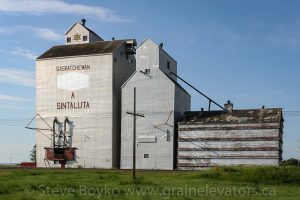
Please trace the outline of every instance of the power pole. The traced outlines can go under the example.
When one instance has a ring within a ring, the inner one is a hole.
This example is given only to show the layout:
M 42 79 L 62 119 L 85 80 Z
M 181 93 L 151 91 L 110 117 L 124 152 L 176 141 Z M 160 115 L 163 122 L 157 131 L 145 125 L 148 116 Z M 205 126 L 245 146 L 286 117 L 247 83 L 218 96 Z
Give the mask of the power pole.
M 300 160 L 299 156 L 297 160 L 298 162 L 298 168 L 300 165 Z M 300 150 L 300 145 L 298 148 L 299 152 Z M 298 141 L 300 144 L 300 139 Z
M 132 115 L 133 115 L 134 119 L 133 120 L 133 166 L 132 170 L 133 180 L 136 180 L 136 118 L 137 116 L 142 117 L 146 117 L 142 114 L 138 113 L 136 113 L 136 87 L 134 87 L 134 108 L 133 112 L 128 111 L 125 113 Z

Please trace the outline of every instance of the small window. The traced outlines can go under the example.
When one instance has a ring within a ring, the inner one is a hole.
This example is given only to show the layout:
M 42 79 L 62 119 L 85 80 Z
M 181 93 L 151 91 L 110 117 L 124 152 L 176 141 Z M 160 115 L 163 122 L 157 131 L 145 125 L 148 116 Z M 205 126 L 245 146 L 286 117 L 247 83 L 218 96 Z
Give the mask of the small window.
M 87 41 L 87 36 L 83 36 L 83 41 Z
M 71 37 L 67 37 L 67 43 L 70 43 L 71 41 Z
M 170 69 L 170 63 L 171 62 L 167 61 L 167 69 Z
M 149 154 L 144 154 L 144 158 L 149 158 Z
M 150 69 L 145 69 L 145 74 L 150 74 Z
M 169 141 L 171 140 L 171 134 L 169 130 L 167 130 L 167 135 L 166 140 Z

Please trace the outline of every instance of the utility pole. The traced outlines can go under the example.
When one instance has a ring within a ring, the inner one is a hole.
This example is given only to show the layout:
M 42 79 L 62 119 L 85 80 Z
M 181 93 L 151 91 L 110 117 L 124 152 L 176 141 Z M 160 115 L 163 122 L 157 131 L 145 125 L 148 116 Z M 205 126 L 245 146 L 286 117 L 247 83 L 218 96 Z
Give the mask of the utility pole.
M 300 165 L 300 160 L 299 156 L 297 160 L 298 162 L 298 168 Z M 299 152 L 300 150 L 300 145 L 298 148 Z M 300 139 L 298 141 L 300 144 Z
M 146 117 L 142 114 L 138 113 L 136 113 L 136 87 L 134 87 L 134 108 L 133 112 L 128 111 L 125 113 L 132 115 L 133 115 L 134 119 L 133 120 L 133 166 L 132 170 L 133 180 L 136 180 L 136 118 L 137 116 L 142 117 Z

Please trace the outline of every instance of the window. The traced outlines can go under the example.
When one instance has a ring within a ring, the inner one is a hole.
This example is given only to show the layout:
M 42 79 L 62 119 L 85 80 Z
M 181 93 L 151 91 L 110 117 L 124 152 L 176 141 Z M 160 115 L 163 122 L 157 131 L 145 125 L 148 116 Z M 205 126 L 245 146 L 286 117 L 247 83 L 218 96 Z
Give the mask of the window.
M 83 36 L 83 41 L 87 41 L 87 36 Z
M 67 37 L 67 43 L 70 43 L 71 41 L 71 37 Z
M 167 69 L 170 69 L 170 63 L 171 62 L 167 61 Z
M 169 130 L 167 130 L 167 135 L 166 140 L 169 141 L 171 140 L 171 134 Z
M 149 158 L 149 154 L 144 154 L 144 158 Z
M 145 74 L 150 74 L 150 69 L 145 69 Z

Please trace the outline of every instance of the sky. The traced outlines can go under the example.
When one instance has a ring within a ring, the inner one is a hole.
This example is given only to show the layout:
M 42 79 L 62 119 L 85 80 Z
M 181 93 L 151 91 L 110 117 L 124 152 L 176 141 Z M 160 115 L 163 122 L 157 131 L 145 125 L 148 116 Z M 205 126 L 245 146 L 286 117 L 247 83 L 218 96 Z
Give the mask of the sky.
M 85 18 L 87 21 L 86 25 L 105 40 L 131 38 L 135 38 L 139 45 L 145 38 L 150 38 L 157 43 L 164 43 L 164 48 L 177 62 L 179 75 L 219 103 L 222 104 L 229 100 L 233 101 L 235 109 L 261 108 L 264 104 L 266 108 L 279 107 L 284 108 L 284 138 L 283 153 L 284 159 L 293 158 L 300 158 L 300 122 L 300 1 L 292 0 L 283 1 L 279 0 L 253 0 L 249 1 L 237 0 L 193 0 L 179 1 L 167 0 L 135 1 L 125 0 L 119 1 L 113 0 L 109 1 L 91 0 L 81 1 L 59 0 L 0 0 L 0 150 L 0 163 L 29 161 L 29 153 L 35 143 L 35 136 L 33 131 L 24 128 L 29 121 L 35 114 L 35 58 L 53 46 L 64 44 L 64 34 L 75 22 Z M 192 110 L 208 109 L 208 102 L 192 90 L 182 83 L 182 84 L 192 96 Z

